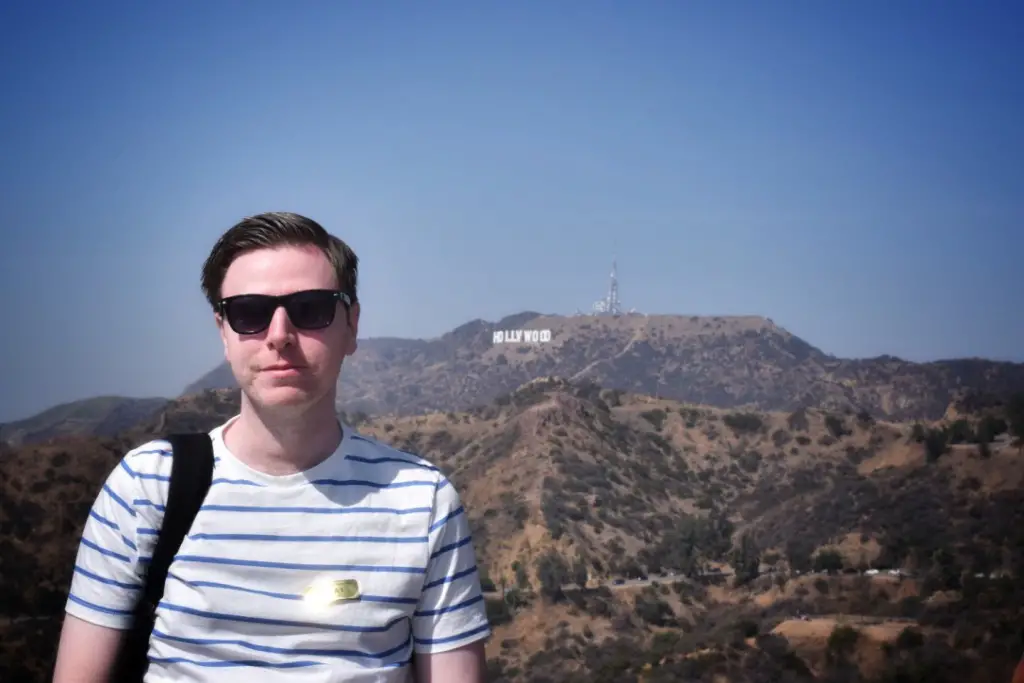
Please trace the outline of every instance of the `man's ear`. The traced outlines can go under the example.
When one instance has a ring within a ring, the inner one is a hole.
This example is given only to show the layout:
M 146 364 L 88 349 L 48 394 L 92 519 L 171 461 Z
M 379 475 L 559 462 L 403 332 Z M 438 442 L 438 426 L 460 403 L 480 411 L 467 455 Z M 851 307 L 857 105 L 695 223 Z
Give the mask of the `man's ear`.
M 346 311 L 346 322 L 350 330 L 350 337 L 347 351 L 347 355 L 354 354 L 358 347 L 358 331 L 360 314 L 361 310 L 359 302 L 354 302 Z

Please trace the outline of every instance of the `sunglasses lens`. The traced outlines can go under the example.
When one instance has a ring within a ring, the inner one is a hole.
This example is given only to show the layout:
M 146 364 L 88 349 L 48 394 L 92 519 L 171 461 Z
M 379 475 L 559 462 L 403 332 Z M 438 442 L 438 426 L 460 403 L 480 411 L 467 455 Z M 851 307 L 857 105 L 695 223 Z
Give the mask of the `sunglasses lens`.
M 337 303 L 337 299 L 334 293 L 329 291 L 308 291 L 294 294 L 287 303 L 287 311 L 292 324 L 301 329 L 320 329 L 328 326 L 334 321 Z
M 233 329 L 240 334 L 254 334 L 260 332 L 268 326 L 272 318 L 277 303 L 268 297 L 252 296 L 241 296 L 226 302 L 225 309 L 226 318 Z
M 278 306 L 283 304 L 291 322 L 296 328 L 310 330 L 321 329 L 330 325 L 334 320 L 338 298 L 336 292 L 325 290 L 310 290 L 279 297 L 263 295 L 243 295 L 229 298 L 224 301 L 224 313 L 232 329 L 239 334 L 258 334 L 268 327 Z

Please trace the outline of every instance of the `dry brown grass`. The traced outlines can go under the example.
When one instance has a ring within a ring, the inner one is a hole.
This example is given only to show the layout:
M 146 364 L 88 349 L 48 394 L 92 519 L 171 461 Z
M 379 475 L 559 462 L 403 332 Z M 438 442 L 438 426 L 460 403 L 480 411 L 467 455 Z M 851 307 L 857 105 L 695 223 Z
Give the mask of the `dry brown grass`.
M 853 627 L 860 635 L 851 661 L 860 669 L 862 675 L 870 677 L 877 676 L 884 668 L 887 660 L 882 645 L 895 642 L 899 636 L 911 623 L 904 620 L 888 621 L 852 616 L 838 615 L 830 617 L 818 617 L 807 620 L 787 620 L 778 625 L 773 632 L 786 638 L 795 652 L 805 661 L 812 670 L 820 674 L 825 671 L 829 638 L 838 626 Z

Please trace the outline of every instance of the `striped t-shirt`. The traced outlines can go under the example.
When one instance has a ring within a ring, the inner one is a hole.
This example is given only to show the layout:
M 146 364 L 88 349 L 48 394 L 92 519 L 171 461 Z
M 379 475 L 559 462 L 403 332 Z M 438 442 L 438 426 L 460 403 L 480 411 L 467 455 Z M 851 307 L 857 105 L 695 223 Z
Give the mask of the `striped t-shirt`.
M 215 464 L 211 488 L 170 569 L 150 644 L 148 682 L 344 681 L 348 683 L 412 681 L 413 653 L 440 653 L 491 635 L 467 518 L 453 484 L 429 462 L 357 433 L 345 424 L 343 440 L 332 457 L 302 473 L 274 477 L 249 468 L 228 451 L 221 435 L 228 422 L 212 430 Z M 113 628 L 126 628 L 160 527 L 172 461 L 169 442 L 156 439 L 129 452 L 112 471 L 98 495 L 84 527 L 66 609 L 78 618 Z

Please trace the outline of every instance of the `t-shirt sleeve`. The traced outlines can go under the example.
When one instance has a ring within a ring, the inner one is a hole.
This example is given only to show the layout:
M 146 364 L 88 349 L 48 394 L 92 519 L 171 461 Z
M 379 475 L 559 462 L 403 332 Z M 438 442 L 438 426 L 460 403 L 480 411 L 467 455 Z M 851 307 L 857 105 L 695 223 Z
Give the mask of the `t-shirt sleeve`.
M 444 652 L 489 636 L 491 632 L 488 619 L 467 516 L 455 487 L 448 479 L 442 476 L 435 492 L 434 507 L 429 534 L 427 570 L 422 593 L 412 621 L 415 652 L 424 654 Z
M 140 482 L 142 476 L 132 467 L 138 465 L 137 459 L 133 461 L 129 453 L 113 468 L 97 495 L 86 519 L 78 549 L 66 607 L 67 613 L 92 623 L 117 629 L 126 629 L 130 624 L 133 607 L 143 585 L 144 565 L 140 560 L 140 544 L 146 550 L 150 544 L 140 540 L 140 533 L 148 523 L 141 509 L 153 502 L 147 500 L 147 492 Z

